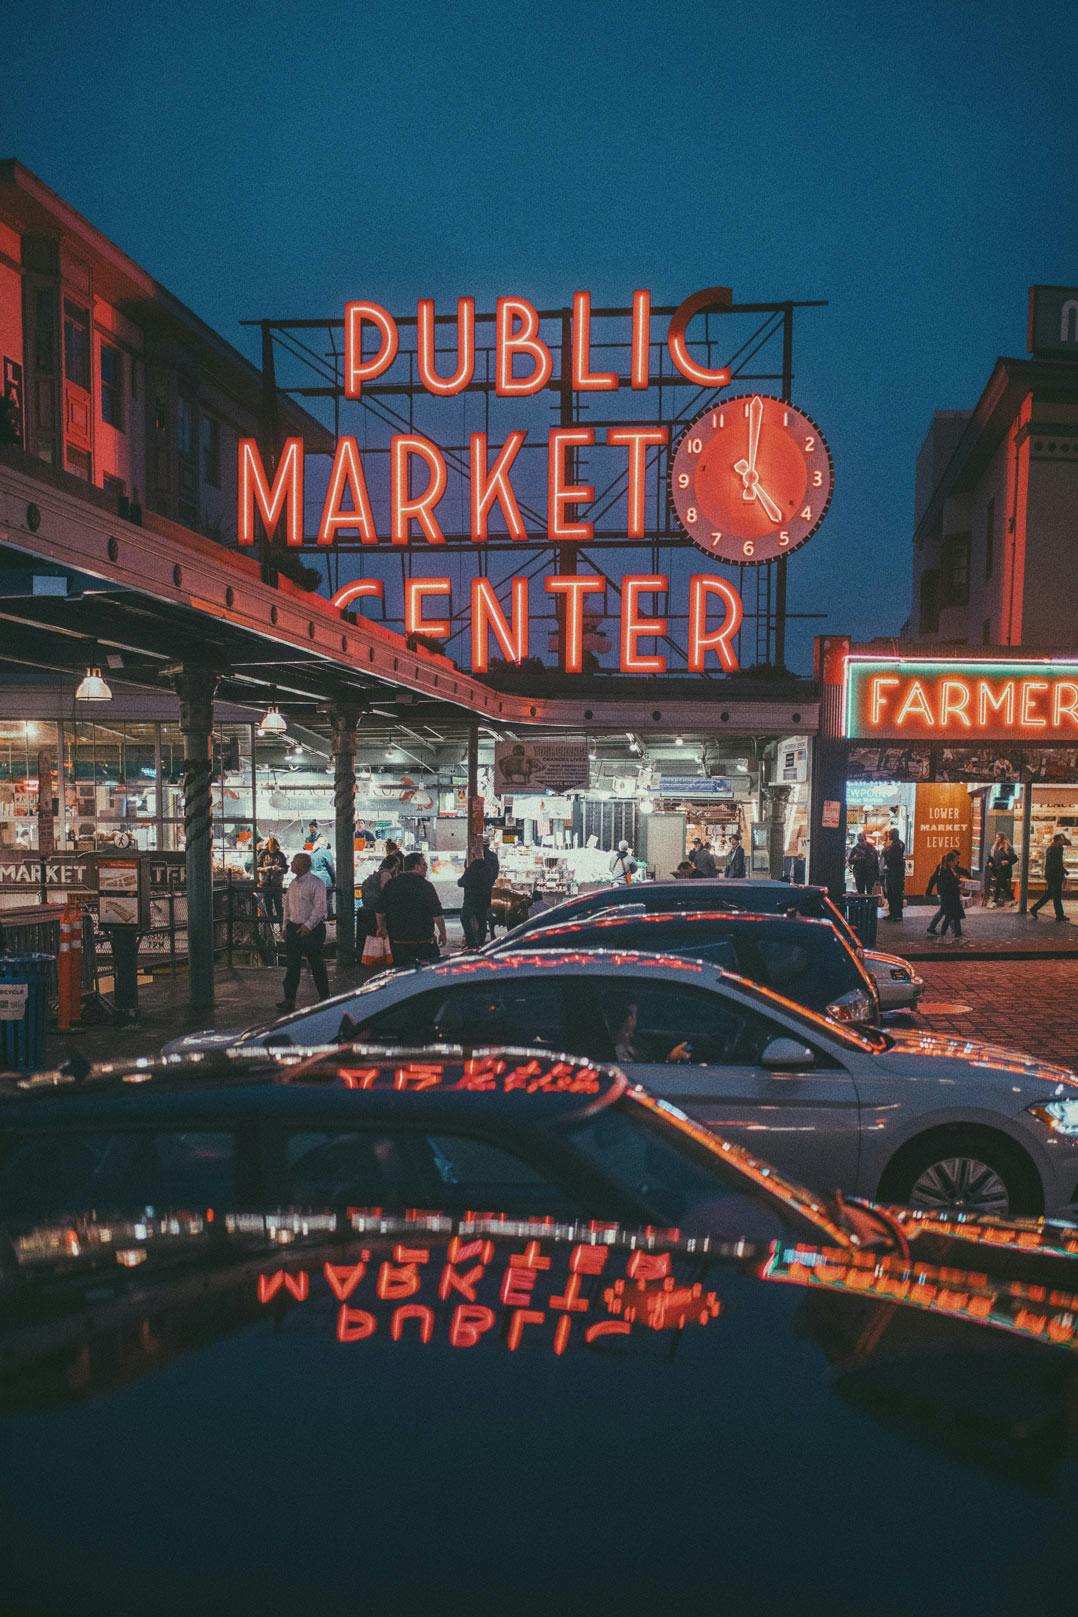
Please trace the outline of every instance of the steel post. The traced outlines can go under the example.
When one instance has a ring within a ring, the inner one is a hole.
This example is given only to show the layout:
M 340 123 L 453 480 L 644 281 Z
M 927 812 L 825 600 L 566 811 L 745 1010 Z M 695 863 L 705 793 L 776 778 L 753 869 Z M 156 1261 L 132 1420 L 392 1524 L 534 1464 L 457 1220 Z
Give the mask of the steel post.
M 356 956 L 355 893 L 355 751 L 359 711 L 354 708 L 336 704 L 330 711 L 334 765 L 335 857 L 337 883 L 336 954 L 338 971 L 355 966 Z
M 211 816 L 212 741 L 214 698 L 218 681 L 217 672 L 202 666 L 184 664 L 173 677 L 180 704 L 180 722 L 184 740 L 184 816 L 190 1006 L 197 1010 L 212 1008 L 214 1001 L 214 937 Z

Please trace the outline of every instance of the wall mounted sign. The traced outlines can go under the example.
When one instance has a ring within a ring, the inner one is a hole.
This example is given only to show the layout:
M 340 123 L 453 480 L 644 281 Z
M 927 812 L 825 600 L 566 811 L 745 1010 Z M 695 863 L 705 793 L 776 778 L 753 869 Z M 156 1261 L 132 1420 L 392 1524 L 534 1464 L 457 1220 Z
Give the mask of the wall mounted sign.
M 562 739 L 546 740 L 517 739 L 497 742 L 495 749 L 495 789 L 498 794 L 514 794 L 514 813 L 519 794 L 538 795 L 559 794 L 569 790 L 586 790 L 589 784 L 589 767 L 588 746 L 583 740 Z
M 951 742 L 974 741 L 1078 742 L 1078 660 L 1007 661 L 993 660 L 978 661 L 853 658 L 847 660 L 845 715 L 845 732 L 848 738 Z
M 728 563 L 756 565 L 786 556 L 808 540 L 822 522 L 832 495 L 833 473 L 829 449 L 817 425 L 794 406 L 771 396 L 748 395 L 731 397 L 699 417 L 681 437 L 671 468 L 671 497 L 685 531 L 701 549 Z

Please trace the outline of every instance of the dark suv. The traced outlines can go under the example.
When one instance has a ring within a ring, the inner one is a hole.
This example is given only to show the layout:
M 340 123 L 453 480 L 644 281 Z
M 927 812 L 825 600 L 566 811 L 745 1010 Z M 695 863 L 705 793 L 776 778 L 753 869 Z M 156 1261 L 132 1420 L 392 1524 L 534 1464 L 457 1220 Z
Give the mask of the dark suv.
M 529 950 L 576 948 L 657 952 L 702 959 L 783 995 L 787 999 L 838 1021 L 875 1026 L 881 1016 L 877 988 L 855 952 L 829 921 L 716 911 L 632 913 L 614 912 L 566 920 L 529 931 L 523 942 Z M 489 946 L 487 953 L 518 952 L 520 945 L 507 942 Z

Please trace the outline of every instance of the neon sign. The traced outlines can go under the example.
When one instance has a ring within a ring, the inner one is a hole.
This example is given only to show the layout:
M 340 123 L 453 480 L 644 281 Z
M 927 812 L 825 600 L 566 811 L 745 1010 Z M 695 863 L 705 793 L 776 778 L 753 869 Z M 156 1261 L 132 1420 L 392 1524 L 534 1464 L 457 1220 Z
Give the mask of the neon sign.
M 850 657 L 846 663 L 846 736 L 854 739 L 934 740 L 953 743 L 964 741 L 1078 741 L 1078 660 L 960 662 L 951 660 L 886 659 Z
M 652 384 L 652 304 L 650 291 L 637 288 L 632 297 L 627 375 L 600 368 L 592 353 L 592 299 L 587 290 L 574 293 L 561 362 L 567 374 L 557 376 L 553 350 L 541 336 L 542 317 L 527 297 L 505 296 L 495 302 L 492 381 L 476 376 L 476 303 L 473 297 L 458 298 L 455 317 L 437 316 L 432 298 L 417 301 L 415 371 L 420 387 L 435 398 L 450 399 L 472 387 L 490 388 L 499 398 L 528 398 L 552 388 L 579 394 L 648 390 Z M 618 522 L 628 543 L 645 538 L 649 494 L 654 505 L 656 455 L 670 444 L 670 427 L 660 424 L 621 423 L 596 429 L 586 425 L 557 425 L 544 432 L 546 511 L 526 526 L 514 477 L 529 433 L 514 427 L 495 445 L 484 430 L 471 433 L 462 449 L 469 543 L 479 546 L 489 540 L 493 516 L 511 542 L 587 543 L 595 534 L 587 509 L 595 501 L 595 486 L 573 470 L 579 453 L 599 445 L 622 452 Z M 363 451 L 354 435 L 338 436 L 315 536 L 318 545 L 331 546 L 344 538 L 369 547 L 447 544 L 438 509 L 449 488 L 448 452 L 420 432 L 402 430 L 392 435 L 378 504 L 372 497 Z M 507 604 L 497 598 L 489 577 L 472 578 L 468 599 L 453 617 L 449 576 L 403 580 L 405 634 L 449 642 L 465 604 L 471 628 L 470 671 L 489 672 L 492 646 L 509 664 L 530 656 L 528 579 L 512 579 Z M 269 467 L 255 438 L 238 440 L 238 542 L 253 546 L 260 533 L 294 547 L 304 544 L 305 444 L 297 435 L 286 439 Z M 622 673 L 664 674 L 668 660 L 660 645 L 670 628 L 669 577 L 657 574 L 628 574 L 620 580 L 619 662 Z M 704 672 L 710 658 L 725 672 L 737 669 L 735 642 L 743 617 L 742 597 L 728 579 L 701 573 L 688 580 L 686 661 L 690 673 Z M 353 300 L 344 311 L 343 393 L 354 401 L 390 370 L 401 351 L 399 326 L 390 311 L 372 300 Z M 608 580 L 599 573 L 545 575 L 541 589 L 557 606 L 562 668 L 573 674 L 584 669 L 587 619 L 605 611 Z M 715 390 L 730 384 L 730 368 L 705 365 L 689 350 L 688 327 L 695 314 L 733 305 L 729 288 L 707 288 L 686 299 L 670 318 L 665 340 L 671 363 L 684 381 Z M 383 580 L 369 577 L 344 586 L 331 600 L 338 609 L 386 596 Z M 438 349 L 435 333 L 455 323 L 455 341 Z
M 348 1262 L 325 1262 L 320 1272 L 290 1267 L 260 1272 L 255 1283 L 258 1304 L 286 1308 L 326 1296 L 336 1303 L 334 1334 L 341 1345 L 360 1343 L 378 1335 L 430 1345 L 436 1334 L 453 1348 L 468 1349 L 488 1340 L 513 1353 L 523 1347 L 540 1347 L 561 1357 L 570 1345 L 592 1346 L 606 1341 L 712 1324 L 722 1312 L 720 1297 L 697 1280 L 678 1280 L 670 1253 L 635 1249 L 622 1261 L 605 1245 L 586 1243 L 548 1249 L 534 1237 L 497 1263 L 491 1239 L 453 1236 L 440 1253 L 429 1245 L 394 1245 L 390 1257 L 374 1263 L 371 1248 L 362 1248 Z

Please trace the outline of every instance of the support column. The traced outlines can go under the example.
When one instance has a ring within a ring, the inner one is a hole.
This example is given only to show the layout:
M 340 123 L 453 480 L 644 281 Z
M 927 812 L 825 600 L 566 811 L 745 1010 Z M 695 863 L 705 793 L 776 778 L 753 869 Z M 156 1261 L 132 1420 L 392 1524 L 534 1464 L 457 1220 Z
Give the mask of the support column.
M 785 818 L 791 792 L 789 784 L 773 783 L 764 788 L 768 812 L 769 876 L 773 879 L 782 879 L 785 844 Z
M 335 862 L 337 878 L 336 960 L 338 972 L 354 967 L 356 958 L 355 893 L 355 753 L 359 710 L 345 705 L 334 705 L 329 711 L 332 727 L 332 746 L 334 762 Z
M 1033 785 L 1030 780 L 1022 784 L 1023 799 L 1022 808 L 1022 850 L 1020 864 L 1019 893 L 1018 913 L 1024 915 L 1028 912 L 1029 902 L 1030 848 L 1032 813 Z M 982 848 L 982 864 L 984 855 Z
M 214 1003 L 214 941 L 211 818 L 212 737 L 214 700 L 219 676 L 214 670 L 195 664 L 184 664 L 172 675 L 180 704 L 180 724 L 184 739 L 184 812 L 190 1007 L 195 1010 L 211 1009 Z
M 469 861 L 481 851 L 483 832 L 483 802 L 478 793 L 478 759 L 479 737 L 478 724 L 469 725 L 467 754 L 467 857 Z
M 809 866 L 806 879 L 811 883 L 826 886 L 835 902 L 840 904 L 845 890 L 846 852 L 846 785 L 848 745 L 843 735 L 842 699 L 844 690 L 845 664 L 851 643 L 844 637 L 820 637 L 815 642 L 815 674 L 820 696 L 820 729 L 812 744 L 809 834 Z

